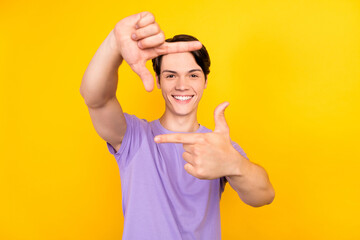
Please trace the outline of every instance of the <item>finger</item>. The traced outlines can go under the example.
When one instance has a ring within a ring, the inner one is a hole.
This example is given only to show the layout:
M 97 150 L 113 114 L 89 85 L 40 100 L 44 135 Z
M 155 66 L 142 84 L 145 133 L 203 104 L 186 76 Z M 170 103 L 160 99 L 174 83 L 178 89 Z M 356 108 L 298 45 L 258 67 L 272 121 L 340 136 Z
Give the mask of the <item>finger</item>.
M 159 26 L 157 23 L 153 23 L 153 24 L 148 25 L 144 27 L 140 28 L 133 33 L 132 35 L 132 39 L 135 40 L 140 40 L 147 37 L 158 34 L 161 31 Z
M 192 144 L 183 144 L 183 147 L 185 151 L 191 154 L 194 154 L 194 146 L 196 145 Z
M 186 152 L 185 151 L 182 155 L 184 160 L 189 163 L 193 165 L 194 165 L 194 161 L 193 157 L 190 153 Z
M 148 12 L 144 11 L 146 12 L 141 12 L 140 14 L 140 18 L 136 24 L 136 27 L 134 28 L 138 29 L 146 26 L 155 22 L 155 18 L 153 14 L 149 12 Z
M 215 128 L 214 132 L 221 132 L 228 133 L 229 131 L 228 125 L 227 125 L 224 113 L 225 109 L 228 107 L 229 103 L 230 102 L 223 102 L 217 106 L 214 112 Z
M 154 84 L 154 79 L 152 75 L 148 69 L 146 68 L 145 63 L 140 63 L 131 65 L 130 66 L 135 73 L 140 77 L 143 83 L 146 90 L 146 91 L 150 92 L 153 90 Z
M 138 40 L 138 44 L 139 48 L 143 49 L 152 48 L 156 47 L 164 43 L 165 39 L 164 33 L 161 30 L 158 34 L 145 38 L 139 41 Z
M 176 133 L 172 134 L 167 134 L 159 135 L 154 138 L 154 141 L 158 143 L 176 143 L 195 144 L 197 141 L 200 133 Z
M 193 51 L 200 49 L 202 46 L 201 42 L 197 41 L 189 41 L 187 42 L 172 42 L 170 43 L 166 42 L 162 45 L 157 48 L 158 54 L 161 55 L 172 53 L 177 53 Z
M 195 176 L 196 174 L 195 167 L 189 163 L 187 163 L 184 165 L 184 169 L 191 175 L 195 177 L 197 176 Z

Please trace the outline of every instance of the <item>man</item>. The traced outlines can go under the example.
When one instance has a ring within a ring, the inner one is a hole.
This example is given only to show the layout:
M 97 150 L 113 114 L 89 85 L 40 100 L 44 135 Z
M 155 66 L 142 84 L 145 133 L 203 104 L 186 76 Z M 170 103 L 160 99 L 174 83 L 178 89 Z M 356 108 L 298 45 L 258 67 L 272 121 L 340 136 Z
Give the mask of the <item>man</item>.
M 240 146 L 230 140 L 228 127 L 223 113 L 228 103 L 222 103 L 214 110 L 215 130 L 211 131 L 198 123 L 197 118 L 198 104 L 207 85 L 210 61 L 205 47 L 193 37 L 186 35 L 180 35 L 166 41 L 162 32 L 151 13 L 143 12 L 125 18 L 118 23 L 102 44 L 91 61 L 84 75 L 80 90 L 88 107 L 93 124 L 97 132 L 107 143 L 108 150 L 114 155 L 119 166 L 122 188 L 124 219 L 123 239 L 207 239 L 221 239 L 219 201 L 227 181 L 245 203 L 255 207 L 271 203 L 274 197 L 274 190 L 264 169 L 258 165 L 250 162 Z M 149 122 L 123 112 L 116 97 L 117 79 L 117 71 L 123 60 L 127 62 L 135 73 L 139 75 L 147 91 L 153 91 L 153 78 L 150 72 L 145 68 L 145 62 L 153 58 L 157 86 L 162 92 L 166 107 L 164 114 L 157 120 Z

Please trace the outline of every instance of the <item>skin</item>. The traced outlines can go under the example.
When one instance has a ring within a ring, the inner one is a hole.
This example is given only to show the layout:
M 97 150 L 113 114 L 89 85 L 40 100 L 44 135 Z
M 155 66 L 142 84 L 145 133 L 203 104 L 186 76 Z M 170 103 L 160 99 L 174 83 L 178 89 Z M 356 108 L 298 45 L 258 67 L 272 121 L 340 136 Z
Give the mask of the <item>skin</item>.
M 183 166 L 189 174 L 200 179 L 214 179 L 225 176 L 232 187 L 246 204 L 257 207 L 269 204 L 273 201 L 275 194 L 266 172 L 262 167 L 246 159 L 232 146 L 229 135 L 229 128 L 225 119 L 224 112 L 229 103 L 225 102 L 218 105 L 214 112 L 215 128 L 213 132 L 207 133 L 192 133 L 200 127 L 197 118 L 198 104 L 207 85 L 204 74 L 189 51 L 200 49 L 202 45 L 199 41 L 167 43 L 164 35 L 152 14 L 148 12 L 144 12 L 126 17 L 118 22 L 98 50 L 86 70 L 81 84 L 80 91 L 88 107 L 93 124 L 99 136 L 112 145 L 117 152 L 119 150 L 127 127 L 123 111 L 116 97 L 117 80 L 118 76 L 117 71 L 124 59 L 131 68 L 141 79 L 147 91 L 152 91 L 154 86 L 154 79 L 145 65 L 147 61 L 163 54 L 163 57 L 160 76 L 156 77 L 157 86 L 162 92 L 166 106 L 166 110 L 159 120 L 164 127 L 172 131 L 189 133 L 159 135 L 154 138 L 155 143 L 182 143 L 185 151 L 183 157 L 187 163 Z M 177 101 L 173 96 L 192 96 L 191 100 L 185 101 Z
M 203 92 L 207 85 L 204 74 L 200 66 L 196 62 L 192 54 L 187 52 L 183 53 L 170 54 L 163 56 L 160 76 L 157 76 L 157 86 L 162 92 L 166 107 L 164 113 L 160 119 L 160 123 L 169 130 L 179 132 L 193 132 L 197 130 L 199 126 L 197 119 L 197 108 L 203 94 Z M 189 102 L 176 100 L 174 96 L 190 96 L 192 97 Z

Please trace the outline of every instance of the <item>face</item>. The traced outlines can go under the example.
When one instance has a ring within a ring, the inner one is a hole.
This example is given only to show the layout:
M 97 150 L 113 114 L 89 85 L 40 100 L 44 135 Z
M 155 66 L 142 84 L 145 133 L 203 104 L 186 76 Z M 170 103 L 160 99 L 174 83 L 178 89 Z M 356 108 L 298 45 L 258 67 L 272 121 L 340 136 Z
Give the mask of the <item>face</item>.
M 170 54 L 163 56 L 161 66 L 159 79 L 157 79 L 157 87 L 162 90 L 162 94 L 166 104 L 166 110 L 175 115 L 184 116 L 191 114 L 196 114 L 198 104 L 207 85 L 204 74 L 200 66 L 196 62 L 192 54 L 188 52 L 180 53 Z

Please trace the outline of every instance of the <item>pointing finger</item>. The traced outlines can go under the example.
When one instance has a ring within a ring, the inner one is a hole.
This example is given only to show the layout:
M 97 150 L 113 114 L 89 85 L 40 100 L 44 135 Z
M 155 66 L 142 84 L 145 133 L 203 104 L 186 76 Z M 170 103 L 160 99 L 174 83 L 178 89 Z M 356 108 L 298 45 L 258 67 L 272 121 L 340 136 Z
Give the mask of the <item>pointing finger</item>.
M 170 42 L 172 43 L 165 42 L 163 45 L 159 46 L 157 50 L 159 55 L 167 54 L 172 53 L 177 53 L 193 51 L 200 49 L 202 46 L 201 42 L 197 41 L 190 41 L 186 42 Z
M 167 134 L 159 135 L 154 138 L 154 141 L 158 143 L 177 143 L 190 144 L 194 144 L 196 143 L 200 133 L 175 133 L 173 134 Z
M 217 106 L 214 112 L 215 128 L 214 132 L 223 132 L 228 133 L 229 131 L 228 125 L 227 125 L 224 113 L 225 109 L 228 107 L 229 103 L 230 102 L 223 102 Z

